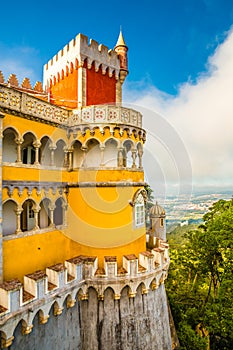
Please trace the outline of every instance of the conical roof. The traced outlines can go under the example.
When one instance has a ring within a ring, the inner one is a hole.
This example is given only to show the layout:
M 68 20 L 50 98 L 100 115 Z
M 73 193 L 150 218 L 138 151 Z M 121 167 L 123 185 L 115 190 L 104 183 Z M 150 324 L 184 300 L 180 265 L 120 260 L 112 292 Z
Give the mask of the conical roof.
M 165 215 L 165 211 L 163 207 L 159 205 L 157 201 L 156 201 L 155 205 L 153 205 L 150 209 L 149 214 L 150 212 L 150 215 L 160 216 L 164 216 Z
M 124 39 L 122 32 L 122 30 L 120 30 L 119 36 L 117 42 L 115 46 L 115 48 L 119 46 L 123 46 L 127 47 L 127 46 Z

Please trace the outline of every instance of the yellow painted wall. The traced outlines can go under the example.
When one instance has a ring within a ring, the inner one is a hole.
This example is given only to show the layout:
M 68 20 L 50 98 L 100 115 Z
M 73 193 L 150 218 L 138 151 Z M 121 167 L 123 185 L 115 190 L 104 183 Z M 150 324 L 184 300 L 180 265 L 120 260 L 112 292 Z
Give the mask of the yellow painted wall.
M 103 267 L 103 262 L 104 256 L 115 255 L 117 256 L 118 266 L 122 266 L 122 255 L 127 254 L 137 254 L 140 252 L 145 250 L 145 235 L 125 246 L 116 248 L 104 249 L 98 249 L 94 247 L 83 246 L 71 240 L 59 231 L 57 230 L 15 239 L 3 239 L 3 272 L 4 280 L 9 280 L 15 278 L 17 278 L 23 281 L 23 275 L 34 272 L 34 271 L 43 269 L 57 263 L 63 262 L 67 259 L 80 255 L 98 256 L 99 263 L 99 267 Z
M 24 166 L 20 166 L 4 165 L 2 168 L 2 174 L 3 180 L 21 181 L 48 182 L 66 182 L 70 183 L 85 182 L 115 182 L 119 181 L 136 182 L 144 182 L 144 175 L 143 171 L 119 170 L 108 169 L 104 170 L 93 170 L 81 169 L 70 172 L 60 169 L 45 169 L 26 165 Z
M 64 231 L 67 236 L 76 241 L 84 245 L 102 248 L 116 247 L 129 244 L 142 236 L 145 232 L 145 228 L 135 228 L 133 224 L 133 208 L 130 204 L 136 192 L 141 187 L 103 187 L 99 188 L 71 188 L 68 197 L 68 228 Z
M 69 239 L 67 239 L 60 231 L 51 231 L 40 234 L 36 234 L 29 236 L 20 238 L 3 240 L 3 269 L 4 279 L 7 280 L 14 278 L 18 278 L 22 279 L 22 275 L 38 270 L 43 269 L 47 266 L 50 266 L 59 262 L 63 262 L 66 258 L 70 257 Z
M 47 124 L 34 121 L 23 118 L 18 117 L 6 114 L 4 118 L 3 119 L 3 130 L 4 130 L 9 127 L 13 127 L 21 136 L 27 132 L 32 132 L 36 137 L 40 139 L 44 136 L 48 136 L 52 138 L 55 142 L 61 138 L 62 138 L 65 142 L 67 138 L 66 135 L 66 131 L 63 129 L 52 126 Z

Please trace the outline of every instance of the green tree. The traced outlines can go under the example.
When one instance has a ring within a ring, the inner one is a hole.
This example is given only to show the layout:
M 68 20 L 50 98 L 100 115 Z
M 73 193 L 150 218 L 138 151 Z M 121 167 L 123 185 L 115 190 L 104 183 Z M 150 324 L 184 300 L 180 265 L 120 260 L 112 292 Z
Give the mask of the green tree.
M 204 223 L 195 230 L 190 231 L 184 235 L 182 244 L 178 247 L 171 249 L 170 254 L 171 259 L 170 270 L 167 286 L 168 294 L 173 314 L 181 344 L 184 349 L 202 349 L 203 344 L 196 331 L 198 327 L 205 331 L 199 334 L 206 336 L 208 331 L 210 343 L 210 349 L 224 349 L 225 350 L 233 348 L 233 297 L 232 293 L 233 279 L 233 246 L 233 200 L 228 201 L 220 200 L 214 204 L 203 218 Z M 190 344 L 191 348 L 186 344 Z
M 154 193 L 152 189 L 148 184 L 147 186 L 146 184 L 145 189 L 147 193 L 147 202 L 145 208 L 145 215 L 146 221 L 146 225 L 149 229 L 150 224 L 149 215 L 150 208 L 154 205 L 154 196 L 153 192 Z

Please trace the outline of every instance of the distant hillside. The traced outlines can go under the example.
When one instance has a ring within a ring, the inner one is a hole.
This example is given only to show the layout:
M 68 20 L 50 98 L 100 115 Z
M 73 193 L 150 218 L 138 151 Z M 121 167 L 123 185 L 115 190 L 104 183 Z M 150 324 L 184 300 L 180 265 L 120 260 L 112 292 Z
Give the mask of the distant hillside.
M 181 226 L 176 224 L 172 224 L 174 225 L 169 226 L 167 230 L 167 239 L 170 246 L 172 248 L 185 242 L 184 234 L 189 232 L 189 231 L 197 229 L 198 225 L 197 224 L 193 224 Z

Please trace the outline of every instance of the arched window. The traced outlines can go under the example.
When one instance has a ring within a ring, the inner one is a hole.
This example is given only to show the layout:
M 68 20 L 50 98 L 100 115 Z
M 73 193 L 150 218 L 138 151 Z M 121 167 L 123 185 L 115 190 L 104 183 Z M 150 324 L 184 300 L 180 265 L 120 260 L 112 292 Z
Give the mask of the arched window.
M 17 136 L 15 130 L 11 128 L 7 128 L 3 133 L 3 152 L 2 159 L 3 157 L 3 162 L 9 162 L 11 163 L 16 162 L 17 158 L 17 149 L 15 140 Z
M 134 207 L 134 219 L 135 225 L 136 227 L 140 227 L 144 225 L 145 221 L 145 206 L 143 194 L 139 193 L 136 199 Z
M 54 223 L 57 227 L 57 225 L 62 225 L 63 223 L 63 202 L 61 198 L 58 198 L 55 203 L 54 218 Z
M 34 203 L 33 201 L 29 199 L 24 202 L 22 206 L 23 210 L 21 214 L 21 230 L 24 231 L 28 231 L 33 229 L 35 225 L 35 215 L 33 205 L 34 207 Z
M 33 145 L 35 138 L 33 134 L 31 133 L 26 133 L 24 136 L 24 140 L 22 146 L 22 160 L 23 164 L 34 164 L 35 160 L 35 149 Z
M 16 215 L 15 211 L 17 207 L 15 202 L 11 200 L 10 200 L 3 204 L 3 236 L 14 234 L 16 231 Z
M 129 152 L 132 151 L 133 146 L 133 142 L 130 140 L 126 140 L 123 144 L 123 161 L 124 167 L 128 167 L 132 166 L 132 160 L 131 156 Z
M 73 168 L 76 168 L 81 167 L 83 159 L 83 151 L 81 150 L 82 144 L 78 141 L 76 140 L 72 146 L 73 148 Z
M 63 140 L 59 140 L 56 144 L 56 148 L 54 152 L 54 162 L 56 167 L 62 167 L 64 166 L 65 152 L 64 153 L 65 142 Z
M 100 147 L 99 142 L 95 139 L 89 139 L 87 143 L 87 150 L 85 162 L 86 162 L 86 167 L 99 167 L 101 162 L 101 158 Z
M 50 200 L 46 198 L 42 200 L 40 204 L 40 209 L 41 207 L 39 214 L 39 227 L 43 229 L 49 226 L 51 221 L 50 220 L 50 209 L 49 211 Z
M 113 139 L 109 139 L 105 144 L 104 155 L 104 163 L 106 167 L 117 167 L 117 159 L 118 155 L 117 148 L 117 141 Z
M 44 136 L 41 140 L 41 145 L 39 155 L 39 161 L 41 165 L 43 165 L 47 166 L 51 165 L 51 152 L 50 147 L 52 143 L 52 141 L 48 138 L 50 137 Z

